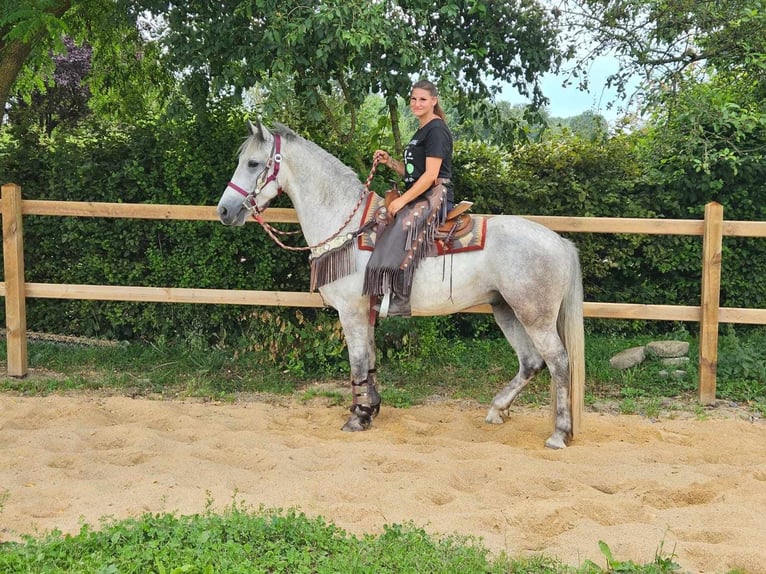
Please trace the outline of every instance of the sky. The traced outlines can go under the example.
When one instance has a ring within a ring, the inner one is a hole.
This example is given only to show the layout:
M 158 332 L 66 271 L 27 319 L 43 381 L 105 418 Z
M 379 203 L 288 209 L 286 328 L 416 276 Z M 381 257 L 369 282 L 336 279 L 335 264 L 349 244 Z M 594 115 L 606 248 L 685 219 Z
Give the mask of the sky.
M 586 92 L 579 91 L 575 83 L 567 87 L 562 87 L 563 78 L 552 74 L 543 75 L 542 83 L 543 93 L 551 100 L 548 109 L 551 116 L 564 118 L 578 115 L 586 111 L 592 111 L 600 114 L 611 123 L 622 116 L 619 109 L 625 103 L 617 99 L 615 89 L 606 90 L 605 86 L 607 77 L 617 70 L 617 62 L 614 58 L 604 57 L 598 59 L 591 65 L 589 78 L 590 90 Z M 502 100 L 515 104 L 529 103 L 529 100 L 523 97 L 511 86 L 505 86 L 497 99 Z M 607 106 L 609 102 L 614 102 L 610 110 Z

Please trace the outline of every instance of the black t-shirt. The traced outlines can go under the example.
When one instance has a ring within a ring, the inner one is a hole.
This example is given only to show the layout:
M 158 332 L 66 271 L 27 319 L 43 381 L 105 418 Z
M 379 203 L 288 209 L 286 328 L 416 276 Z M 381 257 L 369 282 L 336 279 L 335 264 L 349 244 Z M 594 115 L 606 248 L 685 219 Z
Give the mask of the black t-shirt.
M 453 143 L 452 136 L 445 122 L 439 118 L 435 118 L 423 127 L 419 128 L 405 148 L 404 155 L 405 170 L 404 175 L 405 188 L 409 189 L 425 171 L 426 157 L 436 157 L 442 159 L 438 177 L 444 179 L 452 179 L 452 163 Z

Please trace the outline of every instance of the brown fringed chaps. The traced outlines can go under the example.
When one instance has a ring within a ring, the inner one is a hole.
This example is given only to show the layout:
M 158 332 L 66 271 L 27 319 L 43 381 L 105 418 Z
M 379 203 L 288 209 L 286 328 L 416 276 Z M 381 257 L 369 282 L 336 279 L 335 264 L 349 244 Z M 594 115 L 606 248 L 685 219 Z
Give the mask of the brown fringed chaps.
M 435 231 L 446 218 L 446 187 L 438 184 L 400 210 L 393 221 L 377 231 L 374 251 L 366 267 L 363 294 L 367 295 L 382 296 L 388 293 L 393 293 L 406 299 L 410 296 L 414 272 L 433 244 Z

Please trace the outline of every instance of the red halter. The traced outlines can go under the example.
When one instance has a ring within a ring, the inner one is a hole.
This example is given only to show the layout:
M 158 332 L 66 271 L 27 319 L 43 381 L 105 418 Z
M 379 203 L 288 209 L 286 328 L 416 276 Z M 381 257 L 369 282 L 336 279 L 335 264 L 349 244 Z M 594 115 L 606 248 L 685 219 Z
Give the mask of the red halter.
M 281 149 L 281 136 L 278 134 L 274 134 L 274 141 L 270 156 L 263 171 L 257 176 L 255 186 L 253 190 L 249 192 L 240 186 L 231 181 L 226 185 L 244 196 L 243 204 L 246 209 L 252 213 L 254 218 L 263 225 L 262 215 L 268 207 L 268 202 L 262 209 L 257 206 L 256 196 L 271 182 L 276 182 L 282 160 Z M 280 195 L 283 191 L 282 187 L 278 186 L 277 194 Z M 272 167 L 271 173 L 268 173 Z

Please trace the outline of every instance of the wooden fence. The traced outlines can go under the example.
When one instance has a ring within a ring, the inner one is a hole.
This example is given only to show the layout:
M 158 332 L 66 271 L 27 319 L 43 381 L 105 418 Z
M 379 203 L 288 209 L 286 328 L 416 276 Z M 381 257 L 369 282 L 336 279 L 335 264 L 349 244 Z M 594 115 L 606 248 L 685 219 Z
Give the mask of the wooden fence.
M 13 184 L 2 185 L 2 203 L 4 282 L 0 283 L 0 296 L 5 296 L 7 332 L 7 375 L 24 378 L 28 371 L 26 320 L 26 297 L 65 299 L 152 302 L 324 307 L 321 295 L 314 293 L 208 289 L 28 283 L 24 279 L 23 216 L 64 216 L 144 219 L 218 221 L 215 208 L 211 206 L 192 206 L 22 200 L 20 186 Z M 705 205 L 704 220 L 688 220 L 538 216 L 526 217 L 559 232 L 624 234 L 701 235 L 703 243 L 700 306 L 651 305 L 598 302 L 585 302 L 584 316 L 594 318 L 663 320 L 700 322 L 699 383 L 698 396 L 701 403 L 710 405 L 715 399 L 718 335 L 719 323 L 766 324 L 766 309 L 721 308 L 719 303 L 723 236 L 766 237 L 766 222 L 724 221 L 722 205 L 715 203 Z M 293 209 L 271 208 L 265 217 L 269 222 L 298 223 Z M 482 313 L 491 312 L 488 304 L 465 310 Z

